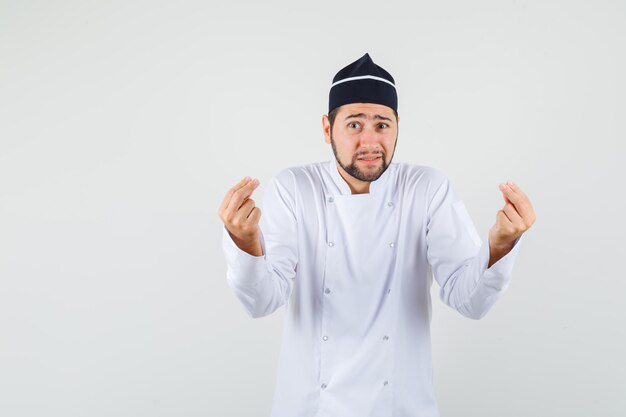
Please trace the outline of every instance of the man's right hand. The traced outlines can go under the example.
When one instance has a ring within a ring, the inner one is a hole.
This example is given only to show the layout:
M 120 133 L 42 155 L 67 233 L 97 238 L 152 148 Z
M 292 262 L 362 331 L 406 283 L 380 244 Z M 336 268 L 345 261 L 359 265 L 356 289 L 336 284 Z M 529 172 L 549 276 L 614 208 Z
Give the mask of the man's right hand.
M 263 251 L 260 240 L 260 233 L 259 222 L 261 215 L 261 211 L 250 197 L 259 184 L 258 180 L 246 177 L 229 190 L 219 208 L 219 216 L 223 222 L 233 240 L 239 248 L 253 256 L 263 256 Z

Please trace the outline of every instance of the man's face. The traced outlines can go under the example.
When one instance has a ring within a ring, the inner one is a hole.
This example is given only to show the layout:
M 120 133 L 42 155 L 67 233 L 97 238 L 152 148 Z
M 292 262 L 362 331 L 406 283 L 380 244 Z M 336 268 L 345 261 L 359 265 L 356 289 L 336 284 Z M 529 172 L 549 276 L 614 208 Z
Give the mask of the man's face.
M 377 180 L 389 166 L 394 154 L 398 133 L 397 121 L 392 109 L 383 105 L 368 103 L 353 103 L 340 106 L 331 131 L 327 115 L 323 120 L 323 126 L 326 139 L 326 143 L 330 143 L 339 166 L 351 176 L 361 181 L 368 182 Z

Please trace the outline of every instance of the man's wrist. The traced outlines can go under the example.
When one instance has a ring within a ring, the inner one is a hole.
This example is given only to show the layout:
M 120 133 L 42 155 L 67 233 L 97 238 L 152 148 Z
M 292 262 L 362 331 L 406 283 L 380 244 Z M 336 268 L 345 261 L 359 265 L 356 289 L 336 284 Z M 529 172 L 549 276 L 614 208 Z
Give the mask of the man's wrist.
M 258 236 L 252 239 L 240 239 L 228 231 L 229 234 L 234 243 L 243 251 L 253 256 L 263 256 L 263 251 L 260 240 Z
M 488 264 L 488 268 L 494 264 L 511 251 L 514 245 L 514 240 L 513 242 L 501 244 L 494 244 L 490 242 L 490 259 Z

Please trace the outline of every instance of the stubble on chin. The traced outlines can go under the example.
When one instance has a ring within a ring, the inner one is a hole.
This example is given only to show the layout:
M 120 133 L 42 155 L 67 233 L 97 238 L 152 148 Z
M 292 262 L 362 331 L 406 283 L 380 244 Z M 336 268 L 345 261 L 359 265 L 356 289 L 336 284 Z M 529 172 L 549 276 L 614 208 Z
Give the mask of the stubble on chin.
M 335 158 L 338 163 L 348 174 L 357 179 L 362 181 L 369 182 L 375 181 L 384 173 L 388 166 L 385 152 L 383 151 L 374 153 L 381 156 L 381 163 L 378 169 L 365 171 L 359 168 L 358 163 L 358 158 L 364 153 L 360 153 L 353 155 L 351 163 L 348 165 L 344 165 L 337 156 L 336 145 L 331 135 L 331 144 Z
M 356 154 L 353 158 L 351 164 L 341 167 L 352 176 L 362 181 L 371 182 L 377 180 L 382 174 L 386 168 L 386 158 L 384 153 L 383 153 L 380 160 L 380 164 L 378 168 L 374 170 L 373 169 L 363 170 L 359 168 Z

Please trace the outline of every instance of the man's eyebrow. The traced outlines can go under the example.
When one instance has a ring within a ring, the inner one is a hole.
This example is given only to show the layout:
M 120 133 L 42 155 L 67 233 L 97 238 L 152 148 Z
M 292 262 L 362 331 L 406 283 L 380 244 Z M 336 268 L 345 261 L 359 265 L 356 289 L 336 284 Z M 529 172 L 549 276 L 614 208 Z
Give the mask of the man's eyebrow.
M 353 114 L 348 116 L 343 120 L 347 120 L 351 118 L 366 118 L 365 114 L 363 113 L 359 113 L 357 114 Z M 387 117 L 376 114 L 376 115 L 373 116 L 374 119 L 385 120 L 390 121 L 391 123 L 391 119 Z

